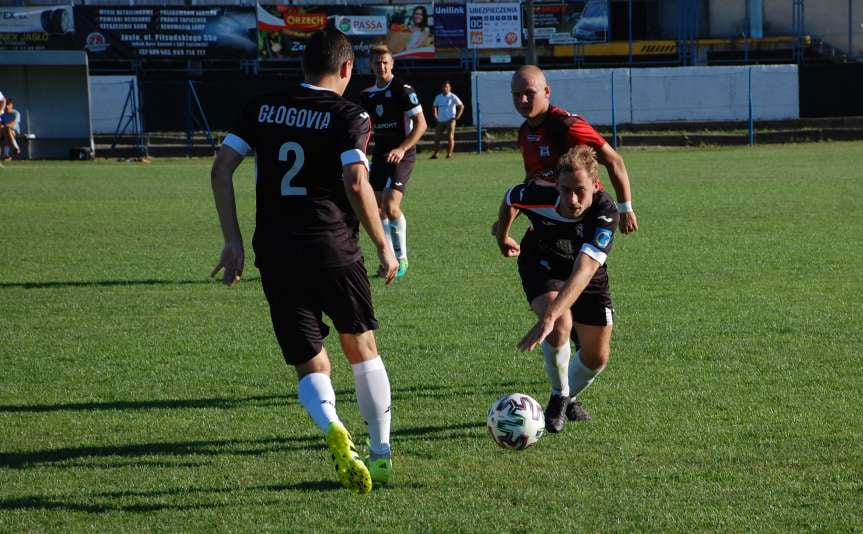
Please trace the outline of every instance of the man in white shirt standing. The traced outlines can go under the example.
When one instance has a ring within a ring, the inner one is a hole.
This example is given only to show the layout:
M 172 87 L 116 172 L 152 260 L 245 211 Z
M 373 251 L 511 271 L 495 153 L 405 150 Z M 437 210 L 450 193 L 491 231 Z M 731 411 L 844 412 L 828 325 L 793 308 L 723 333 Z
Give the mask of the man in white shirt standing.
M 464 105 L 457 95 L 451 92 L 451 83 L 447 80 L 442 83 L 442 93 L 437 95 L 434 101 L 433 108 L 433 113 L 437 122 L 435 130 L 434 151 L 430 159 L 437 159 L 437 155 L 439 148 L 439 142 L 443 133 L 446 133 L 448 140 L 448 145 L 447 158 L 451 158 L 454 150 L 455 142 L 455 129 L 456 123 L 460 118 L 464 110 Z

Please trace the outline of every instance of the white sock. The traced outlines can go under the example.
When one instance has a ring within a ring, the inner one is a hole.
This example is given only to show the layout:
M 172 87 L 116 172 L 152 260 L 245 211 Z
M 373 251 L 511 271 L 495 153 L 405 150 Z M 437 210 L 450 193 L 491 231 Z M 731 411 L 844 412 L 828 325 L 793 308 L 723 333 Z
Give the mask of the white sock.
M 587 368 L 583 363 L 581 359 L 581 352 L 580 349 L 570 361 L 569 366 L 569 382 L 572 399 L 574 398 L 591 384 L 599 373 L 601 373 L 604 367 L 594 370 Z
M 569 340 L 559 347 L 553 347 L 549 342 L 544 340 L 541 344 L 545 362 L 545 368 L 547 375 L 552 387 L 552 394 L 568 396 L 570 391 L 570 386 L 567 372 L 567 368 L 571 355 L 571 350 Z
M 301 403 L 315 423 L 325 434 L 330 423 L 339 421 L 335 406 L 336 396 L 329 376 L 322 373 L 312 373 L 303 377 L 298 383 L 298 396 Z
M 406 220 L 404 214 L 394 221 L 390 221 L 390 224 L 395 253 L 398 260 L 407 259 L 406 234 Z
M 382 358 L 377 358 L 352 365 L 355 381 L 356 395 L 360 413 L 368 425 L 370 444 L 370 452 L 373 457 L 389 457 L 390 453 L 391 397 L 391 391 L 389 379 Z

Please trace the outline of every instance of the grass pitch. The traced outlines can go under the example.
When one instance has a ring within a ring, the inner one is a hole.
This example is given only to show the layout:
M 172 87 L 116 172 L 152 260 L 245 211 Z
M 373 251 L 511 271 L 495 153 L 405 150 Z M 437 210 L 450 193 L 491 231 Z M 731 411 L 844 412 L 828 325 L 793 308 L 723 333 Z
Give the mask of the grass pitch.
M 162 160 L 146 167 L 129 163 L 15 162 L 0 170 L 0 269 L 0 531 L 504 531 L 854 531 L 863 526 L 863 426 L 861 422 L 863 275 L 863 142 L 745 148 L 623 152 L 632 177 L 640 232 L 618 237 L 608 263 L 617 317 L 610 367 L 582 397 L 595 419 L 543 438 L 535 449 L 519 453 L 500 450 L 487 436 L 483 421 L 489 404 L 504 393 L 522 391 L 545 403 L 548 393 L 540 353 L 518 354 L 514 345 L 534 322 L 521 291 L 514 261 L 501 258 L 488 231 L 504 191 L 523 174 L 519 154 L 461 155 L 451 160 L 419 161 L 405 202 L 412 267 L 405 280 L 386 290 L 374 281 L 380 345 L 392 381 L 396 484 L 356 497 L 338 487 L 321 436 L 295 399 L 296 379 L 279 355 L 256 271 L 250 263 L 242 284 L 229 290 L 206 279 L 222 247 L 209 187 L 209 160 Z M 349 368 L 332 337 L 327 344 L 333 358 L 339 412 L 359 443 L 365 439 Z M 236 180 L 243 234 L 250 249 L 254 207 L 252 163 L 245 162 Z

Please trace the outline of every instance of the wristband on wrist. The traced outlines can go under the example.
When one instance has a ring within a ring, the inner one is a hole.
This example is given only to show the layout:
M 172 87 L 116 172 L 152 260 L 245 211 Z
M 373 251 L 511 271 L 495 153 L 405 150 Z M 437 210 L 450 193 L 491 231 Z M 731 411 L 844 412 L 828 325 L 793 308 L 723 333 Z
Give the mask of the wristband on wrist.
M 619 214 L 620 213 L 625 213 L 632 212 L 633 210 L 631 201 L 627 201 L 625 202 L 619 202 L 617 205 Z

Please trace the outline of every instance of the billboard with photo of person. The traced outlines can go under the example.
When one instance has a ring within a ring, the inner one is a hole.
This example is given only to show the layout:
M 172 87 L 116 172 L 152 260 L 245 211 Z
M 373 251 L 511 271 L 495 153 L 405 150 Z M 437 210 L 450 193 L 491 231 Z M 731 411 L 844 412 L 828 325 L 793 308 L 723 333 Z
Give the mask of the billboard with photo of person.
M 350 6 L 338 5 L 318 6 L 258 5 L 258 50 L 260 59 L 300 59 L 304 50 L 306 41 L 313 32 L 331 25 L 346 34 L 353 44 L 355 52 L 360 56 L 367 56 L 371 47 L 379 43 L 387 44 L 396 58 L 434 58 L 433 4 L 421 4 L 366 6 Z

